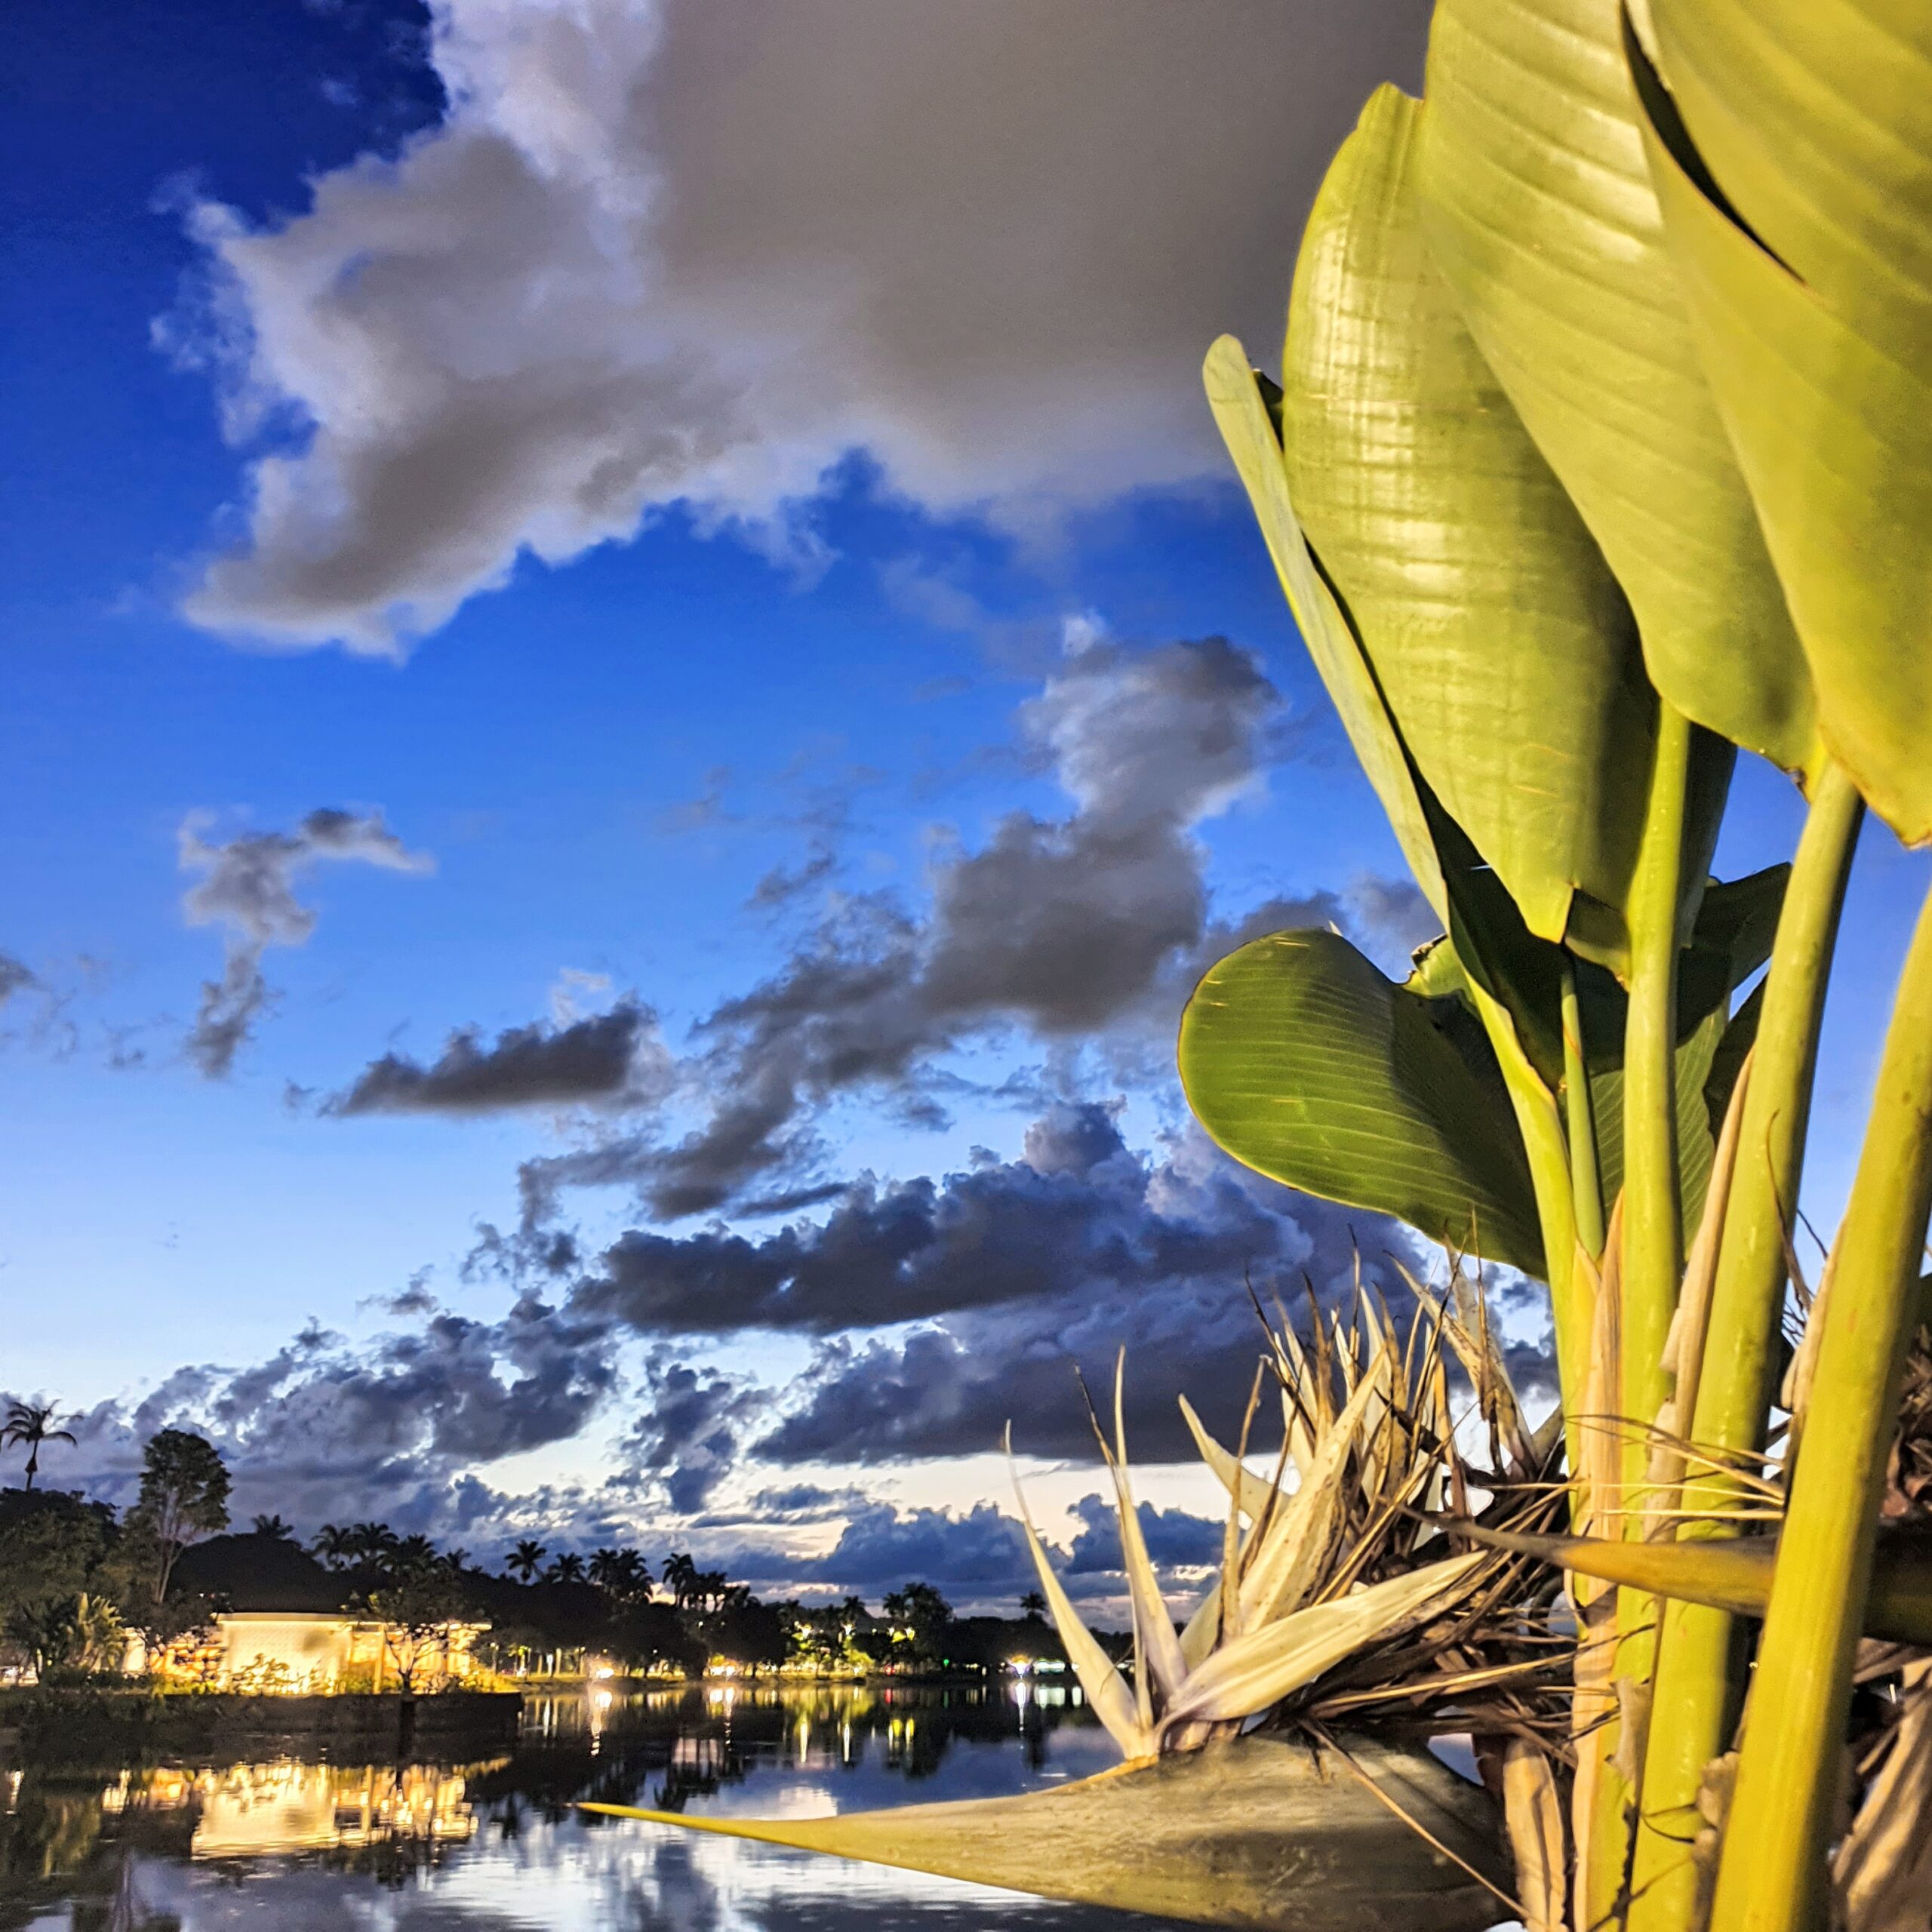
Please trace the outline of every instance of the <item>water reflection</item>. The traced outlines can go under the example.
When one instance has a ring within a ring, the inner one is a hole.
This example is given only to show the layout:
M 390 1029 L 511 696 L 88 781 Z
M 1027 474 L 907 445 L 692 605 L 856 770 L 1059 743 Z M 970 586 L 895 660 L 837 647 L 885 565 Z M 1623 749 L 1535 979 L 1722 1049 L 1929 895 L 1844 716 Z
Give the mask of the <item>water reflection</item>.
M 513 1751 L 381 1764 L 329 1762 L 326 1752 L 262 1763 L 213 1762 L 152 1752 L 149 1761 L 76 1764 L 0 1746 L 0 1932 L 585 1932 L 610 1927 L 682 1932 L 824 1932 L 851 1925 L 915 1932 L 983 1932 L 1017 1923 L 1046 1932 L 1102 1932 L 1161 1923 L 1047 1905 L 978 1887 L 587 1816 L 574 1808 L 586 1797 L 667 1810 L 801 1817 L 920 1799 L 1002 1795 L 1086 1774 L 1112 1761 L 1112 1749 L 1066 1686 L 1021 1684 L 1001 1689 L 732 1684 L 628 1694 L 611 1687 L 531 1697 Z

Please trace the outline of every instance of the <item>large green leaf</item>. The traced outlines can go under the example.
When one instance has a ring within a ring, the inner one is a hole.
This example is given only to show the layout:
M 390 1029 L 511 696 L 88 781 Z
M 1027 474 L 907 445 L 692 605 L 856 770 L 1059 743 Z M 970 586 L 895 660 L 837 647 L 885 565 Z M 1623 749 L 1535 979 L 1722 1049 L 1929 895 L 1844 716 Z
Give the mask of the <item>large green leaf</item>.
M 1651 678 L 1667 700 L 1693 721 L 1792 770 L 1810 771 L 1820 755 L 1809 674 L 1747 491 L 1700 363 L 1644 158 L 1635 94 L 1623 51 L 1619 0 L 1438 0 L 1431 31 L 1422 138 L 1424 226 L 1434 255 L 1483 354 L 1596 538 L 1635 610 Z
M 1401 1219 L 1432 1241 L 1450 1242 L 1540 1275 L 1543 1256 L 1525 1157 L 1487 1047 L 1455 999 L 1434 1000 L 1395 985 L 1339 934 L 1311 930 L 1275 934 L 1239 949 L 1204 977 L 1182 1018 L 1179 1069 L 1193 1111 L 1216 1143 L 1247 1165 L 1306 1192 Z
M 1386 703 L 1420 773 L 1509 889 L 1532 932 L 1560 940 L 1580 890 L 1614 913 L 1626 897 L 1652 764 L 1655 715 L 1629 607 L 1589 533 L 1484 362 L 1423 246 L 1415 166 L 1419 104 L 1386 87 L 1374 96 L 1331 167 L 1310 216 L 1295 275 L 1283 371 L 1283 438 L 1289 491 L 1312 546 L 1353 620 Z
M 1344 726 L 1358 761 L 1376 792 L 1418 884 L 1439 917 L 1447 918 L 1440 867 L 1407 755 L 1349 620 L 1310 555 L 1289 495 L 1278 432 L 1245 349 L 1234 337 L 1223 334 L 1211 346 L 1203 368 L 1204 383 L 1212 411 L 1247 492 L 1299 631 Z
M 1043 1897 L 1264 1932 L 1474 1932 L 1497 1921 L 1497 1895 L 1470 1874 L 1480 1872 L 1493 1887 L 1506 1882 L 1495 1807 L 1481 1788 L 1462 1780 L 1426 1752 L 1353 1737 L 1345 1741 L 1354 1768 L 1286 1740 L 1254 1736 L 1026 1795 L 909 1806 L 826 1817 L 771 1820 L 651 1811 L 597 1802 L 580 1808 L 688 1832 L 709 1832 L 1006 1887 Z
M 1646 153 L 1703 360 L 1810 662 L 1823 737 L 1874 807 L 1909 842 L 1932 839 L 1932 11 L 1890 0 L 1653 0 L 1663 79 L 1632 41 L 1626 43 L 1642 110 Z

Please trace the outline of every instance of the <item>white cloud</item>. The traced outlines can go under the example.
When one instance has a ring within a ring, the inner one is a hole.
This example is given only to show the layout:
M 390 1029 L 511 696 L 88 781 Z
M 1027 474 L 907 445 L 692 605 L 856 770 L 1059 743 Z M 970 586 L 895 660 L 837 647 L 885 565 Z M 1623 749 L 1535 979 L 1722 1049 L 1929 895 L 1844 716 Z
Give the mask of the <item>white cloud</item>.
M 1216 466 L 1194 374 L 1205 343 L 1225 326 L 1272 348 L 1300 218 L 1321 168 L 1374 81 L 1418 67 L 1426 0 L 439 0 L 432 54 L 452 103 L 444 121 L 391 160 L 369 156 L 319 178 L 309 213 L 259 231 L 212 205 L 192 217 L 214 273 L 214 339 L 194 346 L 224 365 L 232 435 L 294 420 L 306 429 L 253 458 L 245 540 L 210 563 L 185 608 L 199 623 L 272 641 L 389 652 L 505 575 L 521 551 L 555 561 L 632 533 L 654 507 L 688 502 L 708 523 L 740 518 L 782 543 L 787 513 L 844 454 L 869 449 L 896 487 L 940 511 L 982 506 L 1009 519 L 1194 477 Z

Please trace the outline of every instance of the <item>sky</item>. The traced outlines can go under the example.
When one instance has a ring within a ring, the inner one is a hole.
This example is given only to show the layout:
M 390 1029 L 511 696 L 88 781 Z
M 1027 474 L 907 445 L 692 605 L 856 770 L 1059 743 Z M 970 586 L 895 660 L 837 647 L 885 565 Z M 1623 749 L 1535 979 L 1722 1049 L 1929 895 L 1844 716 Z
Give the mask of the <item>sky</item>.
M 1199 400 L 1199 357 L 1224 328 L 1272 361 L 1297 235 L 1323 165 L 1377 82 L 1417 83 L 1428 9 L 1412 0 L 211 0 L 189 10 L 29 0 L 9 17 L 0 428 L 11 457 L 0 558 L 8 696 L 0 721 L 0 1390 L 52 1398 L 79 1419 L 49 1475 L 125 1500 L 143 1436 L 167 1422 L 204 1429 L 235 1469 L 237 1512 L 386 1518 L 488 1554 L 518 1536 L 691 1548 L 768 1588 L 881 1590 L 925 1574 L 961 1601 L 998 1602 L 1025 1586 L 998 1441 L 1007 1421 L 1043 1520 L 1092 1594 L 1113 1574 L 1075 1364 L 1103 1378 L 1126 1349 L 1130 1430 L 1165 1561 L 1198 1564 L 1217 1537 L 1173 1398 L 1226 1420 L 1245 1397 L 1257 1340 L 1243 1281 L 1333 1289 L 1400 1235 L 1236 1168 L 1190 1126 L 1171 1068 L 1178 1013 L 1198 972 L 1247 936 L 1333 922 L 1392 972 L 1431 927 L 1298 645 Z M 1879 832 L 1862 849 L 1824 1059 L 1807 1210 L 1827 1229 L 1848 1185 L 1888 987 L 1926 869 Z M 1729 876 L 1788 855 L 1800 802 L 1774 773 L 1740 771 L 1718 867 Z

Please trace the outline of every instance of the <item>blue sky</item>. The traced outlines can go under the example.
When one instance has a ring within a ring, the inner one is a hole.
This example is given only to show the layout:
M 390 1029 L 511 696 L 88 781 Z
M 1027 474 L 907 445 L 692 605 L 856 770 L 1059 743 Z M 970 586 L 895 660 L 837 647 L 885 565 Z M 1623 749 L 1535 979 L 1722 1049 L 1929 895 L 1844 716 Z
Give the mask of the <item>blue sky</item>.
M 1421 933 L 1392 846 L 1339 739 L 1211 442 L 1193 370 L 1220 325 L 1269 345 L 1307 195 L 1369 85 L 1414 75 L 1426 8 L 1215 0 L 1180 17 L 1151 0 L 920 8 L 463 0 L 441 13 L 374 0 L 242 0 L 177 13 L 30 6 L 11 25 L 3 421 L 14 488 L 0 537 L 11 701 L 0 712 L 0 948 L 32 975 L 0 1011 L 2 1385 L 88 1412 L 74 1472 L 113 1491 L 143 1427 L 189 1420 L 223 1441 L 251 1508 L 395 1515 L 486 1546 L 524 1528 L 699 1543 L 780 1580 L 952 1563 L 965 1594 L 1011 1573 L 1009 1546 L 970 1507 L 1001 1486 L 987 1420 L 1004 1392 L 1057 1503 L 1088 1493 L 1067 1361 L 1131 1346 L 1150 1417 L 1244 1358 L 1239 1266 L 1340 1267 L 1347 1218 L 1237 1174 L 1186 1128 L 1169 1051 L 1189 974 L 1272 900 L 1342 924 L 1392 968 Z M 1862 855 L 1826 1058 L 1810 1205 L 1826 1226 L 1847 1183 L 1884 995 L 1924 868 L 1878 835 Z M 1784 857 L 1798 814 L 1782 779 L 1741 774 L 1719 869 Z M 802 1255 L 823 1285 L 809 1316 L 743 1298 Z

